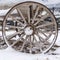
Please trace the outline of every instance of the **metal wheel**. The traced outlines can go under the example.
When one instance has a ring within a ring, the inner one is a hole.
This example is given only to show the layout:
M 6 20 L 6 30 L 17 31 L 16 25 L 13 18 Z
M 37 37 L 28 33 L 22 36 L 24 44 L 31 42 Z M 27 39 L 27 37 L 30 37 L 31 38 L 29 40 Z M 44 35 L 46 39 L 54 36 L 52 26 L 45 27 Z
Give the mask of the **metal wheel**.
M 49 9 L 45 6 L 41 4 L 36 2 L 29 1 L 27 2 L 23 2 L 16 5 L 10 9 L 10 10 L 6 15 L 4 19 L 3 26 L 3 35 L 5 42 L 6 40 L 7 45 L 12 47 L 14 49 L 21 52 L 35 54 L 41 53 L 45 53 L 52 47 L 56 40 L 57 36 L 57 26 L 56 21 L 54 16 Z M 13 21 L 10 23 L 8 23 L 8 21 Z M 6 31 L 6 26 L 8 29 L 8 31 Z M 13 23 L 15 24 L 12 24 Z

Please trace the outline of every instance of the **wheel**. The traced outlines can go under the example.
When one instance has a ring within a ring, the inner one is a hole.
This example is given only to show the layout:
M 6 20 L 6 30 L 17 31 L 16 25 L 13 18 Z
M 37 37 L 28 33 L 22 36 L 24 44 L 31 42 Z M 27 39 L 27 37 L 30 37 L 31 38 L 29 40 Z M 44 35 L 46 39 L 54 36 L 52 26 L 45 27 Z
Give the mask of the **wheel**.
M 26 53 L 37 54 L 46 53 L 48 50 L 49 52 L 49 50 L 54 44 L 56 40 L 57 36 L 57 26 L 56 21 L 54 16 L 49 9 L 45 6 L 37 2 L 27 1 L 28 2 L 23 2 L 18 4 L 11 8 L 7 14 L 6 15 L 3 22 L 3 37 L 8 46 L 10 46 L 15 50 Z M 7 21 L 11 21 L 15 23 L 12 25 L 13 24 L 8 24 Z M 6 27 L 10 29 L 7 31 L 6 32 Z

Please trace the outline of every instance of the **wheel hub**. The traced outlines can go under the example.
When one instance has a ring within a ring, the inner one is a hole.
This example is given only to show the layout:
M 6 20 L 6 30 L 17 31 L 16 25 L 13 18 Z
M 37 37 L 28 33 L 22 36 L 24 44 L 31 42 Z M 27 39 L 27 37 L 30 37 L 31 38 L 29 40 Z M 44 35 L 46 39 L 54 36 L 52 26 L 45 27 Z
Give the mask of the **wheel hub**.
M 26 35 L 32 35 L 33 34 L 33 30 L 31 26 L 29 26 L 25 28 L 24 31 Z

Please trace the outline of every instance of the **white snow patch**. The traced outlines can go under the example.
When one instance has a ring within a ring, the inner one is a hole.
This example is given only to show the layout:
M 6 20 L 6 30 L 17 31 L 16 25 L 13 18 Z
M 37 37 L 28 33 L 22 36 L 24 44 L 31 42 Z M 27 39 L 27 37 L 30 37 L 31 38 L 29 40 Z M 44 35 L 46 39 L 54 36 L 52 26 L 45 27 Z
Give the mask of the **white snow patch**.
M 31 54 L 27 54 L 15 51 L 12 49 L 10 48 L 8 48 L 4 50 L 0 50 L 0 60 L 54 60 L 52 59 L 56 60 L 60 60 L 60 55 L 54 55 L 56 56 L 51 55 L 47 55 L 41 54 L 43 55 L 37 54 L 35 55 Z
M 55 43 L 57 46 L 60 46 L 60 31 L 58 31 L 58 35 L 57 39 Z
M 0 0 L 0 6 L 4 6 L 2 7 L 7 6 L 12 6 L 18 3 L 20 3 L 26 1 L 33 1 L 41 3 L 45 5 L 55 4 L 60 3 L 60 0 L 54 0 L 56 1 L 52 0 L 7 0 L 3 1 L 5 0 Z
M 10 9 L 5 9 L 7 10 L 0 10 L 0 16 L 5 16 L 6 14 Z
M 60 55 L 60 47 L 56 49 L 53 53 L 58 54 Z
M 48 13 L 45 11 L 43 11 L 41 15 L 46 15 Z
M 16 3 L 27 1 L 35 1 L 40 2 L 46 4 L 53 4 L 54 3 L 55 4 L 60 2 L 60 0 L 54 0 L 56 1 L 52 0 L 46 0 L 48 1 L 39 0 L 7 0 L 3 1 L 5 0 L 0 0 L 0 5 L 3 4 L 3 5 L 7 4 L 5 5 L 9 4 L 13 3 L 11 4 Z

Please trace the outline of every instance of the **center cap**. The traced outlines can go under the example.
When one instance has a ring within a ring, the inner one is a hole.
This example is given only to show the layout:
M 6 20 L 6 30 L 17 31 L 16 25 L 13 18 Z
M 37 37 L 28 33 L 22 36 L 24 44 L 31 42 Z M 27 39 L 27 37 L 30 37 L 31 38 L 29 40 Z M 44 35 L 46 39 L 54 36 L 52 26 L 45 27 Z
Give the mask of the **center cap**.
M 33 30 L 32 27 L 26 27 L 24 30 L 25 34 L 28 35 L 32 35 L 33 34 Z

